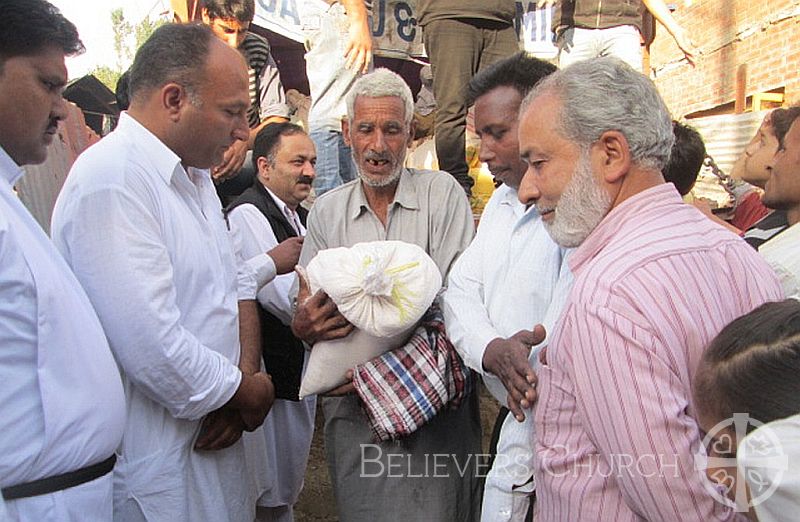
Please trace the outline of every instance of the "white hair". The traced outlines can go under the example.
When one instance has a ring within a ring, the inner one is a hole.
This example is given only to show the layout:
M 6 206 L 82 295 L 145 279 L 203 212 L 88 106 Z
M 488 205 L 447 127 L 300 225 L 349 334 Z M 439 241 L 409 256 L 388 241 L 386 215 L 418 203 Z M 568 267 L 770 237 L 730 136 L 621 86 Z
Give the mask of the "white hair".
M 671 115 L 652 81 L 617 58 L 603 57 L 577 62 L 547 77 L 537 84 L 524 100 L 520 108 L 521 115 L 536 98 L 546 94 L 554 94 L 561 102 L 561 111 L 558 132 L 584 149 L 588 149 L 604 132 L 612 130 L 621 132 L 627 140 L 633 161 L 641 167 L 661 171 L 668 162 L 674 139 Z
M 362 96 L 373 98 L 394 96 L 402 100 L 405 110 L 405 123 L 410 125 L 414 111 L 413 96 L 409 87 L 401 76 L 385 68 L 378 68 L 372 72 L 362 76 L 355 82 L 346 97 L 348 119 L 352 120 L 354 116 L 354 109 L 357 97 Z

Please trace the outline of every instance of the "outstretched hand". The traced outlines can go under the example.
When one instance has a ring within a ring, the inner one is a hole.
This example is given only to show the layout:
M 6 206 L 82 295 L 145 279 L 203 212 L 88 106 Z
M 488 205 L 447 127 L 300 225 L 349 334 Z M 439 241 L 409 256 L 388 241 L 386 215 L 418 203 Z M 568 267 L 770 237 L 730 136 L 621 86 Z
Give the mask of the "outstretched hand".
M 530 408 L 534 403 L 537 397 L 536 387 L 537 377 L 529 362 L 529 358 L 531 347 L 542 342 L 545 337 L 545 330 L 542 325 L 538 325 L 532 330 L 522 330 L 506 339 L 498 338 L 493 340 L 488 344 L 484 353 L 482 364 L 485 370 L 499 378 L 507 390 L 508 396 L 507 400 L 509 409 L 516 419 L 521 423 L 525 418 L 524 409 Z

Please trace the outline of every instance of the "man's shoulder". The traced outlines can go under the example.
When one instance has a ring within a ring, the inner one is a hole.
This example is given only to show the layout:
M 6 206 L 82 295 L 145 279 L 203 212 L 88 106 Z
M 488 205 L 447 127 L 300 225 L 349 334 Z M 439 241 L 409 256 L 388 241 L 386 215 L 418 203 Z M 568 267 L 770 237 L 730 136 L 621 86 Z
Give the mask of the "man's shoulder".
M 234 219 L 241 216 L 249 216 L 265 221 L 268 221 L 259 208 L 252 202 L 247 201 L 243 201 L 238 204 L 227 209 L 226 216 Z
M 413 182 L 415 186 L 429 187 L 432 189 L 438 189 L 445 192 L 455 190 L 457 194 L 463 194 L 463 190 L 457 180 L 451 175 L 445 171 L 437 170 L 421 169 L 407 168 L 403 174 L 408 176 Z
M 269 42 L 263 37 L 252 32 L 248 32 L 245 37 L 240 46 L 240 50 L 244 55 L 247 60 L 249 66 L 255 69 L 258 69 L 264 66 L 268 60 L 271 53 L 271 48 Z
M 329 190 L 316 198 L 311 208 L 311 212 L 318 213 L 332 210 L 337 211 L 350 199 L 360 183 L 360 179 L 355 179 Z

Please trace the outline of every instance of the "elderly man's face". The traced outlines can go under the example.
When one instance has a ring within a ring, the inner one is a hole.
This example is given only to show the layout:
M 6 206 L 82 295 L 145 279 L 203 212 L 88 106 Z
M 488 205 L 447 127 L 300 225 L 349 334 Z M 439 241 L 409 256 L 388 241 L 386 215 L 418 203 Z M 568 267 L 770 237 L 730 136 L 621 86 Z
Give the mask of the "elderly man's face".
M 770 208 L 786 210 L 800 209 L 800 125 L 796 119 L 784 138 L 783 148 L 778 150 L 768 165 L 771 175 L 765 184 L 765 193 L 762 199 L 763 203 Z
M 514 189 L 518 189 L 527 166 L 520 158 L 519 153 L 518 130 L 518 112 L 522 98 L 521 94 L 514 88 L 509 86 L 500 86 L 477 98 L 474 105 L 475 123 L 476 132 L 481 139 L 479 157 L 482 162 L 486 163 L 490 171 L 494 177 Z
M 351 119 L 343 123 L 343 132 L 346 142 L 352 149 L 353 158 L 361 179 L 369 187 L 383 187 L 393 185 L 401 175 L 407 149 L 412 135 L 410 125 L 405 122 L 405 107 L 403 101 L 397 96 L 375 97 L 357 96 L 354 106 L 354 113 Z
M 314 143 L 307 135 L 298 133 L 293 135 L 282 136 L 274 155 L 274 163 L 270 164 L 268 158 L 259 157 L 258 163 L 259 171 L 258 175 L 260 180 L 276 195 L 290 207 L 295 208 L 309 196 L 315 175 L 316 154 Z
M 182 117 L 183 140 L 186 145 L 182 158 L 184 164 L 199 168 L 209 168 L 220 163 L 227 148 L 238 140 L 247 140 L 249 136 L 249 128 L 246 115 L 249 104 L 247 68 L 244 60 L 238 52 L 222 43 L 212 39 L 205 69 L 194 100 L 189 96 L 190 103 L 185 104 Z
M 47 148 L 57 131 L 58 121 L 66 117 L 66 103 L 62 97 L 62 91 L 67 79 L 67 72 L 64 62 L 64 52 L 57 46 L 49 46 L 35 54 L 9 58 L 4 61 L 0 75 L 0 145 L 18 165 L 42 163 L 46 158 Z
M 521 157 L 527 162 L 528 167 L 519 188 L 519 200 L 525 204 L 535 204 L 549 233 L 555 242 L 564 247 L 575 247 L 581 244 L 602 220 L 612 206 L 610 194 L 600 185 L 594 174 L 589 151 L 582 151 L 577 144 L 565 138 L 557 131 L 561 105 L 560 99 L 551 94 L 544 94 L 533 101 L 521 116 L 519 126 L 519 144 Z

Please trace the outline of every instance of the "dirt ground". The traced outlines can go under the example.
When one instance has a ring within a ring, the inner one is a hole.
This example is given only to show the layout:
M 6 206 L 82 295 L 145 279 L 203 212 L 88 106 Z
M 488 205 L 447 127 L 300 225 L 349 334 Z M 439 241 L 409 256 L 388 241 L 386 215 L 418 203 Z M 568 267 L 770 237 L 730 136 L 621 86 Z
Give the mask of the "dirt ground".
M 318 406 L 316 420 L 316 424 L 305 481 L 304 488 L 295 509 L 295 522 L 333 522 L 337 521 L 335 501 L 326 462 L 322 430 L 322 416 Z M 481 383 L 480 390 L 480 409 L 483 434 L 483 451 L 487 453 L 492 429 L 499 410 L 499 405 Z

